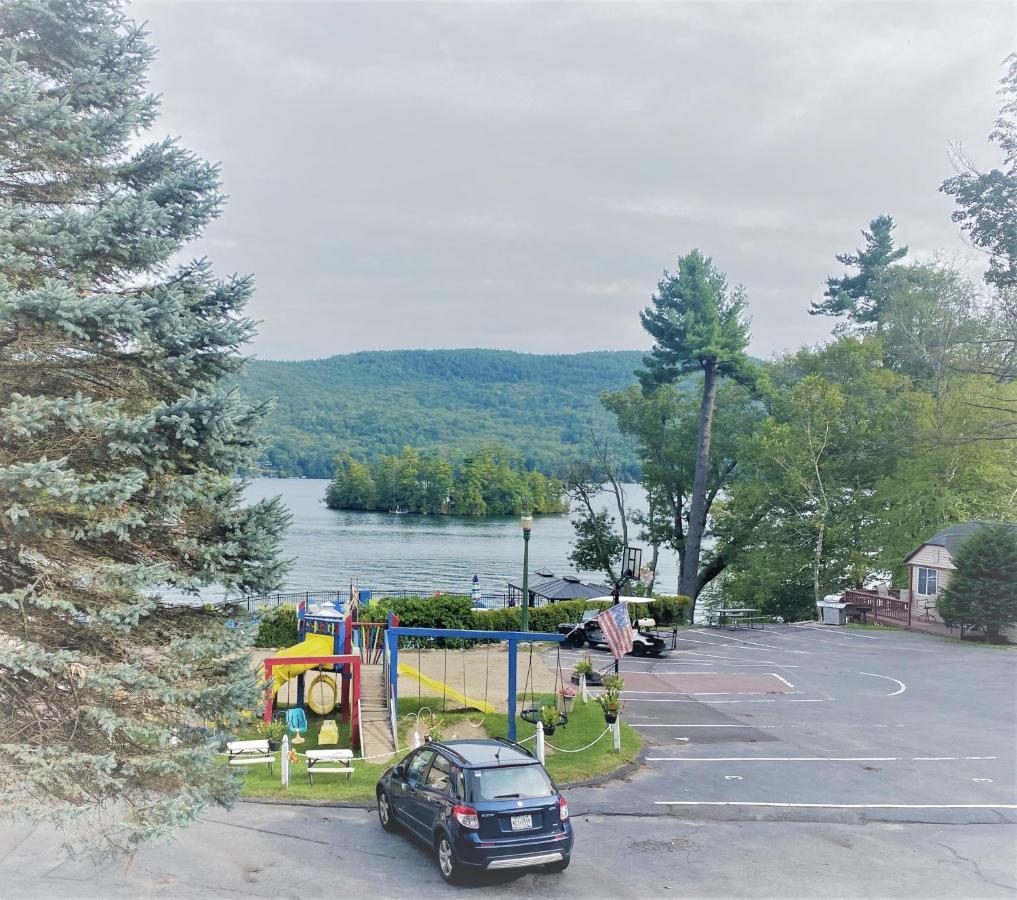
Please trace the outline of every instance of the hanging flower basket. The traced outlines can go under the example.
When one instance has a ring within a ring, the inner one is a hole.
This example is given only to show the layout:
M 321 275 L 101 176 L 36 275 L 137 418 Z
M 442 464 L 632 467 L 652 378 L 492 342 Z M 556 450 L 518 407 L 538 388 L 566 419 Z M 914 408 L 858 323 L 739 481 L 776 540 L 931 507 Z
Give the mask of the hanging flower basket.
M 617 722 L 618 716 L 617 712 L 613 712 L 615 713 L 604 711 L 605 724 L 613 724 Z
M 550 707 L 542 707 L 538 705 L 531 705 L 524 708 L 520 711 L 519 716 L 522 720 L 535 725 L 539 722 L 543 722 L 545 734 L 553 734 L 557 727 L 561 727 L 566 725 L 568 721 L 568 717 L 566 713 L 556 710 L 553 718 L 550 723 L 543 717 L 542 710 Z

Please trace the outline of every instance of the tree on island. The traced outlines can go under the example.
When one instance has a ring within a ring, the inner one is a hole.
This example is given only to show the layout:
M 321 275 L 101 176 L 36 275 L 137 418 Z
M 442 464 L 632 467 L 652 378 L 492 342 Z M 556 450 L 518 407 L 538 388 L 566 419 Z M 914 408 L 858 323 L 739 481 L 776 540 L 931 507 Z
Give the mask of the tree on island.
M 276 500 L 242 507 L 243 482 L 234 476 L 253 462 L 259 449 L 254 433 L 263 412 L 221 384 L 240 370 L 238 350 L 254 332 L 243 311 L 252 287 L 248 278 L 216 279 L 206 261 L 170 264 L 221 210 L 218 170 L 170 140 L 135 144 L 156 118 L 158 100 L 146 91 L 146 73 L 154 51 L 113 0 L 12 0 L 0 10 L 0 435 L 0 801 L 6 816 L 81 830 L 77 835 L 97 856 L 131 851 L 198 817 L 206 807 L 233 802 L 241 785 L 217 758 L 219 729 L 229 729 L 262 699 L 259 679 L 245 650 L 250 630 L 210 607 L 161 605 L 153 594 L 161 584 L 191 592 L 213 581 L 239 591 L 275 588 L 283 570 L 275 551 L 287 515 Z
M 989 641 L 999 641 L 1003 626 L 1017 622 L 1017 525 L 985 525 L 964 541 L 953 558 L 955 567 L 938 605 L 938 611 L 948 625 L 974 625 L 980 627 Z
M 728 290 L 725 276 L 697 249 L 679 259 L 677 274 L 665 273 L 649 306 L 639 315 L 643 326 L 654 339 L 653 349 L 644 358 L 644 368 L 636 373 L 646 393 L 651 394 L 662 385 L 669 384 L 695 373 L 702 373 L 702 383 L 696 443 L 696 454 L 686 534 L 683 543 L 678 593 L 692 598 L 690 618 L 694 615 L 696 600 L 703 586 L 700 569 L 702 543 L 707 527 L 712 432 L 718 387 L 722 377 L 744 384 L 753 384 L 754 374 L 746 352 L 749 335 L 744 317 L 745 297 L 742 289 Z

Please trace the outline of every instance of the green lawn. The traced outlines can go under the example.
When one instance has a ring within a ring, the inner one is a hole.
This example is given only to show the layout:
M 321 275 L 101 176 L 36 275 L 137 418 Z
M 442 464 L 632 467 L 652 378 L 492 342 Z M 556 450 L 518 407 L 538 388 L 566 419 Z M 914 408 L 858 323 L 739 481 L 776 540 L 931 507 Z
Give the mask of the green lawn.
M 243 796 L 255 798 L 328 800 L 338 802 L 373 801 L 377 779 L 386 766 L 401 758 L 401 754 L 389 760 L 367 761 L 353 760 L 353 779 L 348 783 L 345 775 L 327 775 L 316 778 L 313 785 L 308 784 L 305 760 L 301 757 L 290 768 L 290 784 L 288 790 L 281 787 L 278 757 L 272 775 L 266 766 L 237 767 L 238 775 L 245 780 Z M 548 746 L 546 754 L 546 767 L 558 784 L 564 784 L 605 774 L 635 759 L 642 745 L 638 734 L 622 722 L 622 753 L 614 754 L 609 733 L 591 748 L 578 753 L 558 752 Z M 592 702 L 584 706 L 577 702 L 569 716 L 569 723 L 547 740 L 556 747 L 566 750 L 582 747 L 594 740 L 606 727 L 600 707 Z M 411 746 L 415 722 L 405 717 L 418 709 L 418 700 L 414 698 L 400 701 L 400 747 Z M 476 711 L 440 712 L 441 698 L 425 698 L 419 702 L 437 712 L 449 728 L 467 717 L 476 723 L 482 716 Z M 484 720 L 484 728 L 490 737 L 507 736 L 508 716 L 489 713 Z M 298 753 L 317 747 L 317 736 L 321 721 L 319 717 L 308 715 L 309 727 L 305 743 L 295 747 Z M 517 739 L 522 741 L 534 734 L 535 726 L 519 720 L 517 724 Z M 341 725 L 339 747 L 349 747 L 348 729 Z M 253 732 L 237 736 L 242 739 L 261 737 Z M 532 750 L 535 741 L 529 739 L 523 745 Z M 551 695 L 539 696 L 535 699 L 549 701 Z M 524 702 L 520 697 L 520 709 Z

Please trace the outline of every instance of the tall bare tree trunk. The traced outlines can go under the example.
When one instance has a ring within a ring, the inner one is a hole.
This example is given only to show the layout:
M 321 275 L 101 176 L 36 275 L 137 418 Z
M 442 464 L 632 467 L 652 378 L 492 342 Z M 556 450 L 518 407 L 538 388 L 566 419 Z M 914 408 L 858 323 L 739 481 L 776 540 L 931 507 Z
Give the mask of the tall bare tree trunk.
M 704 365 L 704 382 L 700 413 L 696 460 L 685 551 L 682 557 L 679 581 L 679 593 L 691 597 L 689 621 L 693 621 L 698 589 L 698 576 L 702 539 L 705 531 L 707 514 L 707 492 L 713 419 L 718 383 L 716 363 L 711 360 Z

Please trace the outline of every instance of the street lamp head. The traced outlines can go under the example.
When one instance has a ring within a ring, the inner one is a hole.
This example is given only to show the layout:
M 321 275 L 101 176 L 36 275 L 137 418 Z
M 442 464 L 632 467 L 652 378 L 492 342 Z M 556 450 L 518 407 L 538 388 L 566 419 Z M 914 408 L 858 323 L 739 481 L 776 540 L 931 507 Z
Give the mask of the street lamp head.
M 521 518 L 521 523 L 524 534 L 527 534 L 531 531 L 533 523 L 533 517 L 530 515 L 523 515 Z

